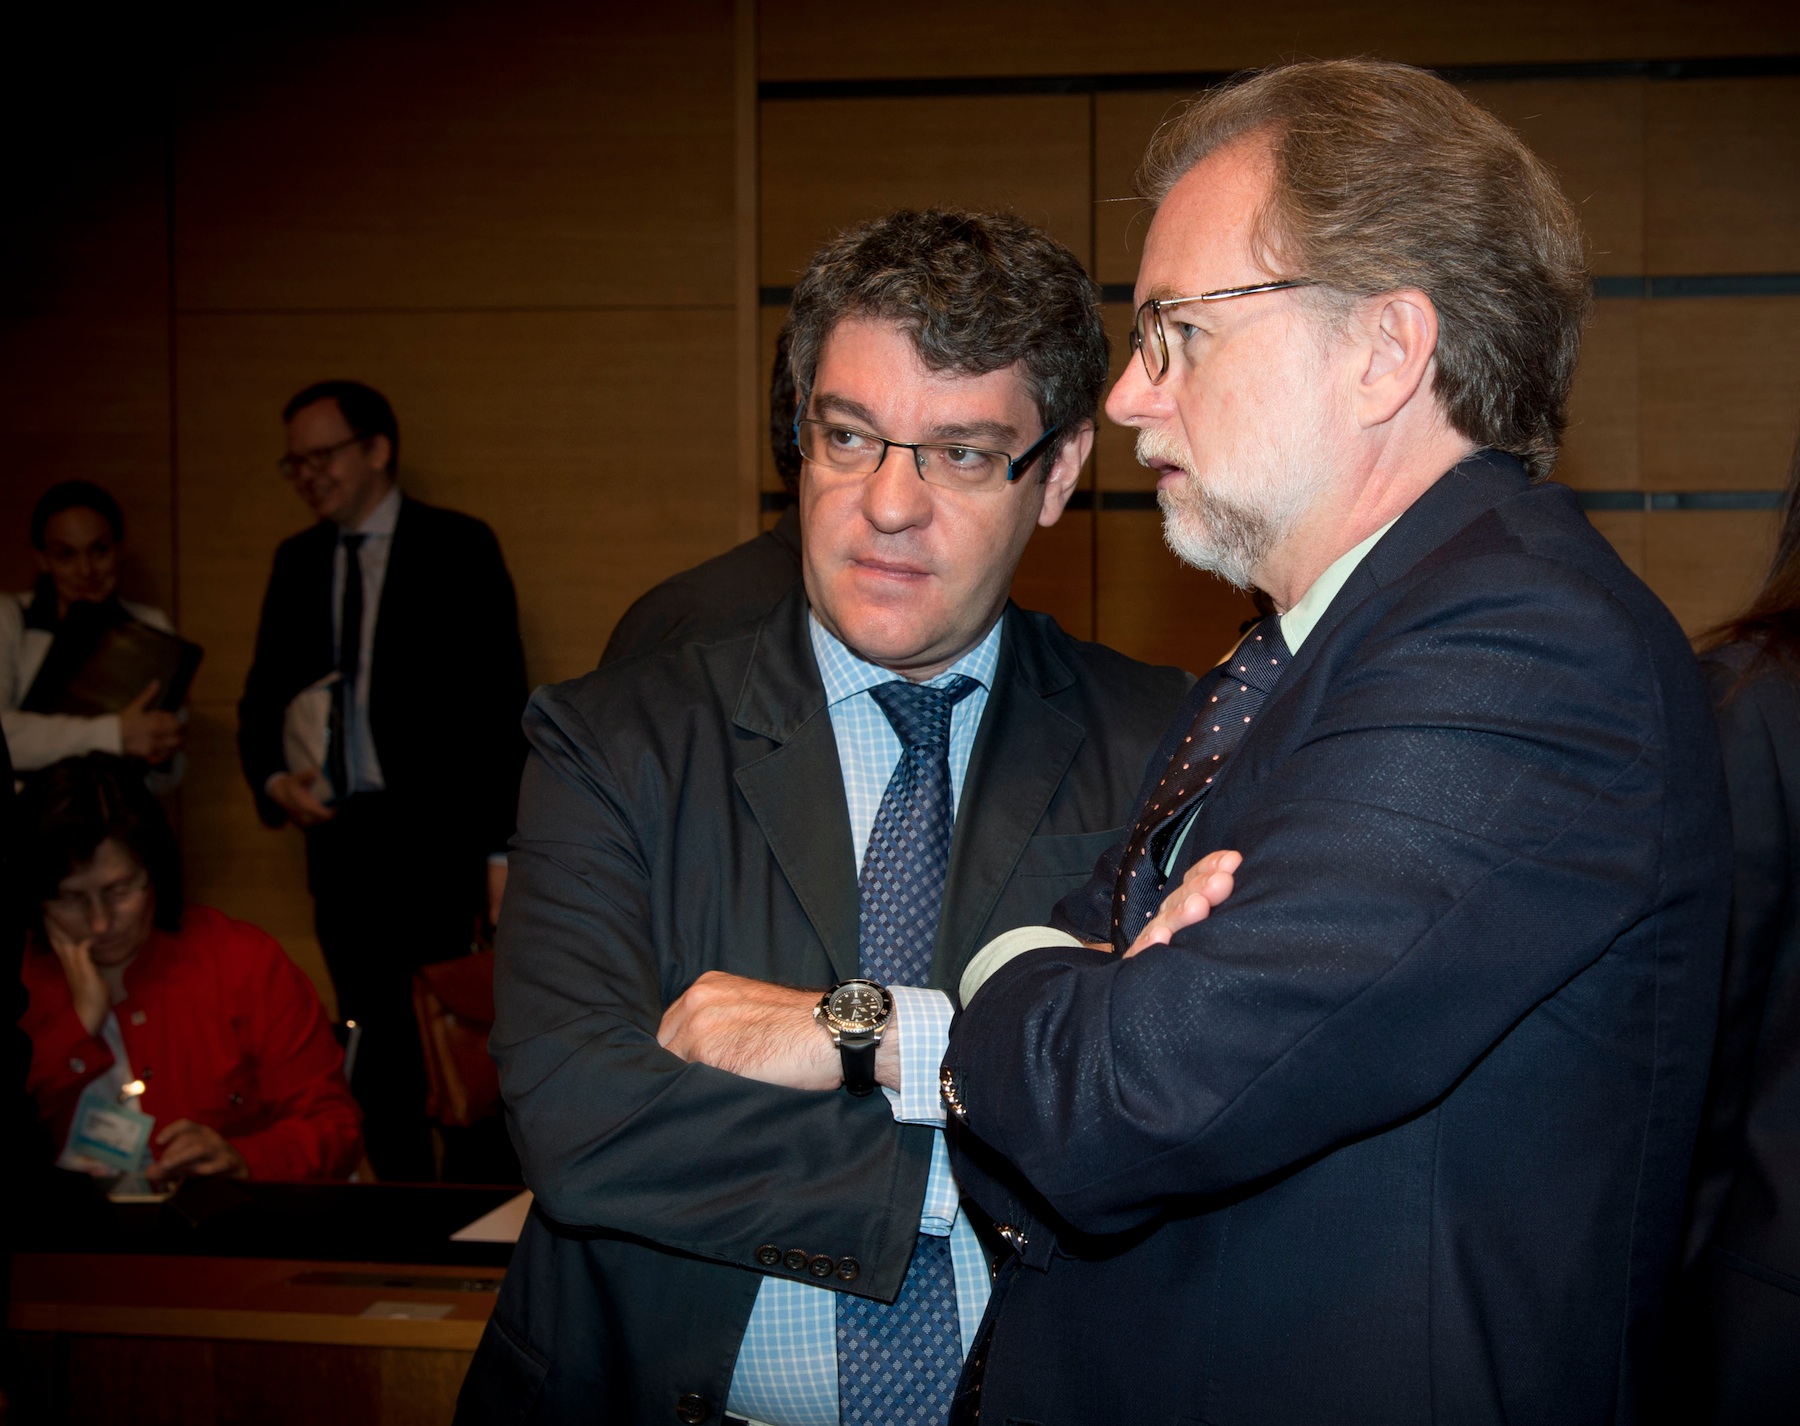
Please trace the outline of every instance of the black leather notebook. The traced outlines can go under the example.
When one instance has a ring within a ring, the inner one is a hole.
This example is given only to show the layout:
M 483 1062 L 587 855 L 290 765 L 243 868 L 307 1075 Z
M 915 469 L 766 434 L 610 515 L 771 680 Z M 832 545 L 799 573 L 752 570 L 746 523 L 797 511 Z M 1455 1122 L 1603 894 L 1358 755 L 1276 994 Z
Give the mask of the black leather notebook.
M 203 654 L 201 646 L 105 606 L 81 603 L 71 606 L 20 708 L 30 712 L 95 716 L 121 711 L 154 679 L 160 686 L 151 708 L 176 711 L 184 701 Z

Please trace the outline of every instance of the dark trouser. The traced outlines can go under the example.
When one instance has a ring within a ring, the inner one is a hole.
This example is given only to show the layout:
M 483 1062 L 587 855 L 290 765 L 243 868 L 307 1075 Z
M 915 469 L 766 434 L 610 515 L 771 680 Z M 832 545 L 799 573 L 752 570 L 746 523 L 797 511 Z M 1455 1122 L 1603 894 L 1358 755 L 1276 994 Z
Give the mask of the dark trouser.
M 309 880 L 314 898 L 316 931 L 337 993 L 340 1018 L 358 1021 L 362 1034 L 351 1088 L 363 1109 L 366 1148 L 377 1178 L 390 1181 L 429 1181 L 435 1176 L 425 1103 L 427 1084 L 412 1002 L 412 975 L 419 966 L 466 953 L 483 893 L 482 856 L 445 838 L 442 819 L 410 812 L 386 794 L 358 794 L 339 806 L 335 818 L 308 833 Z

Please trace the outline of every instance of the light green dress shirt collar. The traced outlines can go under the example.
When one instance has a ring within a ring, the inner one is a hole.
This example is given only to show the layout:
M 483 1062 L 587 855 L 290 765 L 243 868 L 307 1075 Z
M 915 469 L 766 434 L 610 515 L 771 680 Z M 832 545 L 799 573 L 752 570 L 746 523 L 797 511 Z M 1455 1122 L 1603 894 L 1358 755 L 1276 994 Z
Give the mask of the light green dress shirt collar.
M 1296 654 L 1334 598 L 1366 556 L 1400 517 L 1396 516 L 1332 563 L 1315 581 L 1294 605 L 1279 618 L 1281 633 L 1291 654 Z

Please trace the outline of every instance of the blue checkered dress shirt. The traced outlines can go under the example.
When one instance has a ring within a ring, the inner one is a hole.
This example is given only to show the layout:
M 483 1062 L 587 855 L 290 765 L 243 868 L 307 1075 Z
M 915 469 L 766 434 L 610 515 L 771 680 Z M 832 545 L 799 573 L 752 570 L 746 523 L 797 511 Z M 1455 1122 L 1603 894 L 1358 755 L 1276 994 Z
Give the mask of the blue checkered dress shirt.
M 834 1293 L 807 1282 L 765 1276 L 740 1349 L 728 1402 L 729 1413 L 772 1426 L 837 1426 L 839 1415 Z M 903 751 L 899 736 L 867 690 L 896 679 L 892 672 L 862 661 L 812 618 L 809 626 L 839 753 L 857 867 L 861 866 L 884 792 Z M 943 1126 L 944 1112 L 938 1091 L 938 1073 L 954 1008 L 943 991 L 891 986 L 901 1053 L 901 1090 L 885 1090 L 897 1121 Z M 950 1237 L 963 1350 L 969 1351 L 992 1287 L 985 1256 L 961 1209 L 942 1132 L 936 1136 L 920 1222 L 921 1233 Z M 961 673 L 980 685 L 954 706 L 948 753 L 953 811 L 958 807 L 970 756 L 997 664 L 1003 626 L 998 622 L 981 643 L 931 683 L 936 686 Z

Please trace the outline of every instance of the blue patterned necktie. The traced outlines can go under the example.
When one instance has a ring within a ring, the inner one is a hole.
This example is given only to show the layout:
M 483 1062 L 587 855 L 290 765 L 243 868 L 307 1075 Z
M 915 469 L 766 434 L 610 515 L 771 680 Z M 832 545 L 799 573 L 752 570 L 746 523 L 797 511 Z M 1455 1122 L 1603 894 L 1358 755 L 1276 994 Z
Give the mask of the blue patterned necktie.
M 1217 672 L 1211 690 L 1145 807 L 1141 809 L 1115 884 L 1113 938 L 1117 948 L 1124 951 L 1159 908 L 1166 891 L 1163 869 L 1169 846 L 1193 808 L 1203 799 L 1229 754 L 1234 750 L 1292 659 L 1275 616 L 1268 616 L 1255 625 Z
M 883 984 L 924 985 L 929 977 L 950 847 L 952 818 L 948 749 L 953 706 L 980 685 L 960 674 L 940 688 L 895 681 L 869 690 L 902 741 L 904 751 L 888 783 L 869 839 L 860 881 L 860 971 Z M 899 1296 L 892 1306 L 845 1294 L 837 1295 L 836 1329 L 841 1423 L 845 1426 L 937 1426 L 946 1420 L 961 1365 L 961 1342 L 949 1238 L 921 1233 Z

